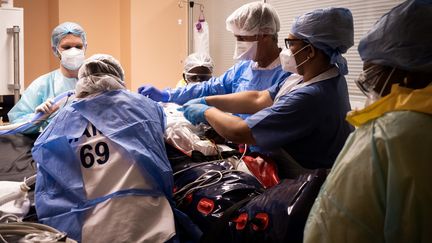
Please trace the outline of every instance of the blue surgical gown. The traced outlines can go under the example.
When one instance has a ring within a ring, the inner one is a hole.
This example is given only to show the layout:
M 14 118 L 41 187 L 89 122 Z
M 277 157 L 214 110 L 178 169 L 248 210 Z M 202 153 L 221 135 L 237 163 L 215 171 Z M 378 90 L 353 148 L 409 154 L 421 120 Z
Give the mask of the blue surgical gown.
M 117 90 L 104 93 L 93 98 L 78 101 L 62 109 L 38 138 L 32 151 L 32 155 L 38 165 L 38 171 L 36 189 L 36 208 L 40 221 L 69 233 L 74 239 L 80 239 L 82 222 L 85 212 L 107 199 L 124 195 L 165 195 L 174 207 L 172 196 L 173 179 L 172 170 L 167 157 L 164 143 L 165 117 L 162 108 L 155 102 L 141 95 L 124 90 Z M 96 199 L 88 200 L 85 193 L 79 160 L 69 142 L 82 136 L 89 122 L 93 125 L 108 138 L 129 152 L 134 161 L 137 161 L 144 175 L 148 175 L 150 180 L 154 186 L 152 190 L 133 190 L 119 191 Z M 177 220 L 185 215 L 173 208 Z
M 34 80 L 24 92 L 21 97 L 18 103 L 9 111 L 8 115 L 10 123 L 17 123 L 22 122 L 29 121 L 34 113 L 37 106 L 38 106 L 44 102 L 49 98 L 53 98 L 62 93 L 71 90 L 75 89 L 75 87 L 77 80 L 76 78 L 68 78 L 63 75 L 59 69 L 58 69 L 51 72 L 41 76 Z
M 252 133 L 257 145 L 261 148 L 268 150 L 284 149 L 297 163 L 308 169 L 323 168 L 330 168 L 334 162 L 337 156 L 353 128 L 346 122 L 345 117 L 350 108 L 346 80 L 341 74 L 335 77 L 308 85 L 290 92 L 282 96 L 270 107 L 266 108 L 251 116 L 245 120 Z M 272 87 L 268 90 L 273 98 L 283 85 L 283 83 Z
M 173 102 L 179 104 L 183 104 L 192 99 L 206 96 L 227 94 L 252 90 L 265 90 L 277 83 L 283 82 L 291 73 L 288 73 L 282 70 L 281 65 L 269 70 L 264 70 L 253 68 L 257 64 L 252 61 L 241 61 L 237 63 L 222 75 L 218 77 L 213 77 L 207 81 L 203 82 L 190 84 L 184 87 L 173 89 L 167 89 L 170 95 L 169 102 Z

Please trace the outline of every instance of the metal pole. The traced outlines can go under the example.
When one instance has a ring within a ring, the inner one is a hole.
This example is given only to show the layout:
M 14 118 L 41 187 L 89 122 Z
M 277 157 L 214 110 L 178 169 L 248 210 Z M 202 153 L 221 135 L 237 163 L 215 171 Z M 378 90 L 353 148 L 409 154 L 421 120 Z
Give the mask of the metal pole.
M 20 98 L 20 76 L 19 78 L 20 71 L 19 62 L 20 64 L 19 55 L 19 37 L 20 27 L 18 26 L 13 26 L 13 28 L 7 28 L 7 33 L 12 33 L 13 35 L 14 61 L 14 82 L 13 86 L 14 94 L 14 100 L 15 104 L 17 103 Z
M 193 17 L 193 13 L 194 1 L 189 1 L 188 16 L 188 23 L 189 21 L 188 28 L 188 54 L 191 54 L 193 51 Z

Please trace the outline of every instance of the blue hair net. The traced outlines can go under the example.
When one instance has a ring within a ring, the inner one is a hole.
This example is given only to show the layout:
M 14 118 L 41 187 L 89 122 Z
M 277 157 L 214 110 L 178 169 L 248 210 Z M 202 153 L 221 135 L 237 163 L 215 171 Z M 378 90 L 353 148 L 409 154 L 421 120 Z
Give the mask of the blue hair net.
M 324 9 L 318 9 L 300 16 L 295 19 L 290 31 L 292 35 L 296 36 L 297 38 L 304 39 L 315 47 L 323 51 L 330 57 L 331 64 L 337 64 L 337 65 L 343 75 L 349 74 L 346 60 L 341 54 L 346 52 L 354 44 L 353 35 L 353 18 L 349 9 L 343 8 L 326 8 Z
M 414 1 L 407 1 L 395 7 L 388 13 L 381 17 L 368 33 L 361 39 L 358 48 L 361 58 L 365 61 L 386 66 L 396 67 L 405 70 L 409 71 L 432 72 L 432 0 L 416 0 Z
M 84 30 L 81 26 L 76 23 L 70 22 L 64 22 L 56 27 L 53 31 L 51 35 L 51 46 L 52 50 L 56 56 L 58 56 L 57 49 L 58 46 L 61 40 L 68 34 L 72 34 L 76 36 L 78 36 L 82 39 L 84 47 L 87 47 L 86 34 Z

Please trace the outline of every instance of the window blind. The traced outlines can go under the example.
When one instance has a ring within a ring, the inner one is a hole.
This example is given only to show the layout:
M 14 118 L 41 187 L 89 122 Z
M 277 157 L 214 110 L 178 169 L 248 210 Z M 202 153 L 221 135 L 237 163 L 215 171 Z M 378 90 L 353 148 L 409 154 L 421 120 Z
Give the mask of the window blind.
M 283 47 L 283 39 L 287 37 L 292 23 L 295 17 L 318 8 L 335 7 L 344 7 L 350 9 L 353 15 L 354 23 L 354 46 L 350 48 L 344 56 L 347 60 L 348 63 L 349 73 L 346 77 L 349 91 L 351 104 L 353 108 L 361 108 L 363 105 L 366 97 L 362 93 L 357 87 L 354 82 L 362 70 L 363 64 L 358 52 L 357 49 L 359 41 L 380 17 L 394 7 L 404 1 L 401 0 L 321 0 L 304 0 L 300 1 L 288 0 L 267 0 L 265 1 L 275 7 L 279 15 L 281 23 L 281 30 L 279 33 L 279 45 Z

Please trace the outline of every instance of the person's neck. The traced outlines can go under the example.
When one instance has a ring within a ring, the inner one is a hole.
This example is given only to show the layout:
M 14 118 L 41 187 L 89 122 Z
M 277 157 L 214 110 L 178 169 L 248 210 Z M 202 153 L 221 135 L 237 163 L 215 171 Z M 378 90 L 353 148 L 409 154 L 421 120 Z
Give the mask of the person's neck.
M 63 75 L 68 78 L 77 78 L 78 76 L 78 70 L 69 70 L 64 67 L 61 64 L 60 66 L 60 70 Z
M 303 79 L 305 83 L 306 82 L 323 73 L 334 67 L 334 65 L 328 64 L 329 65 L 320 66 L 316 66 L 308 69 L 307 68 L 308 72 L 305 71 L 303 75 Z
M 264 60 L 261 60 L 257 61 L 259 67 L 264 68 L 265 68 L 275 61 L 276 58 L 279 58 L 279 56 L 281 49 L 276 45 L 275 44 L 267 53 L 269 54 L 265 56 L 267 57 L 262 59 Z

